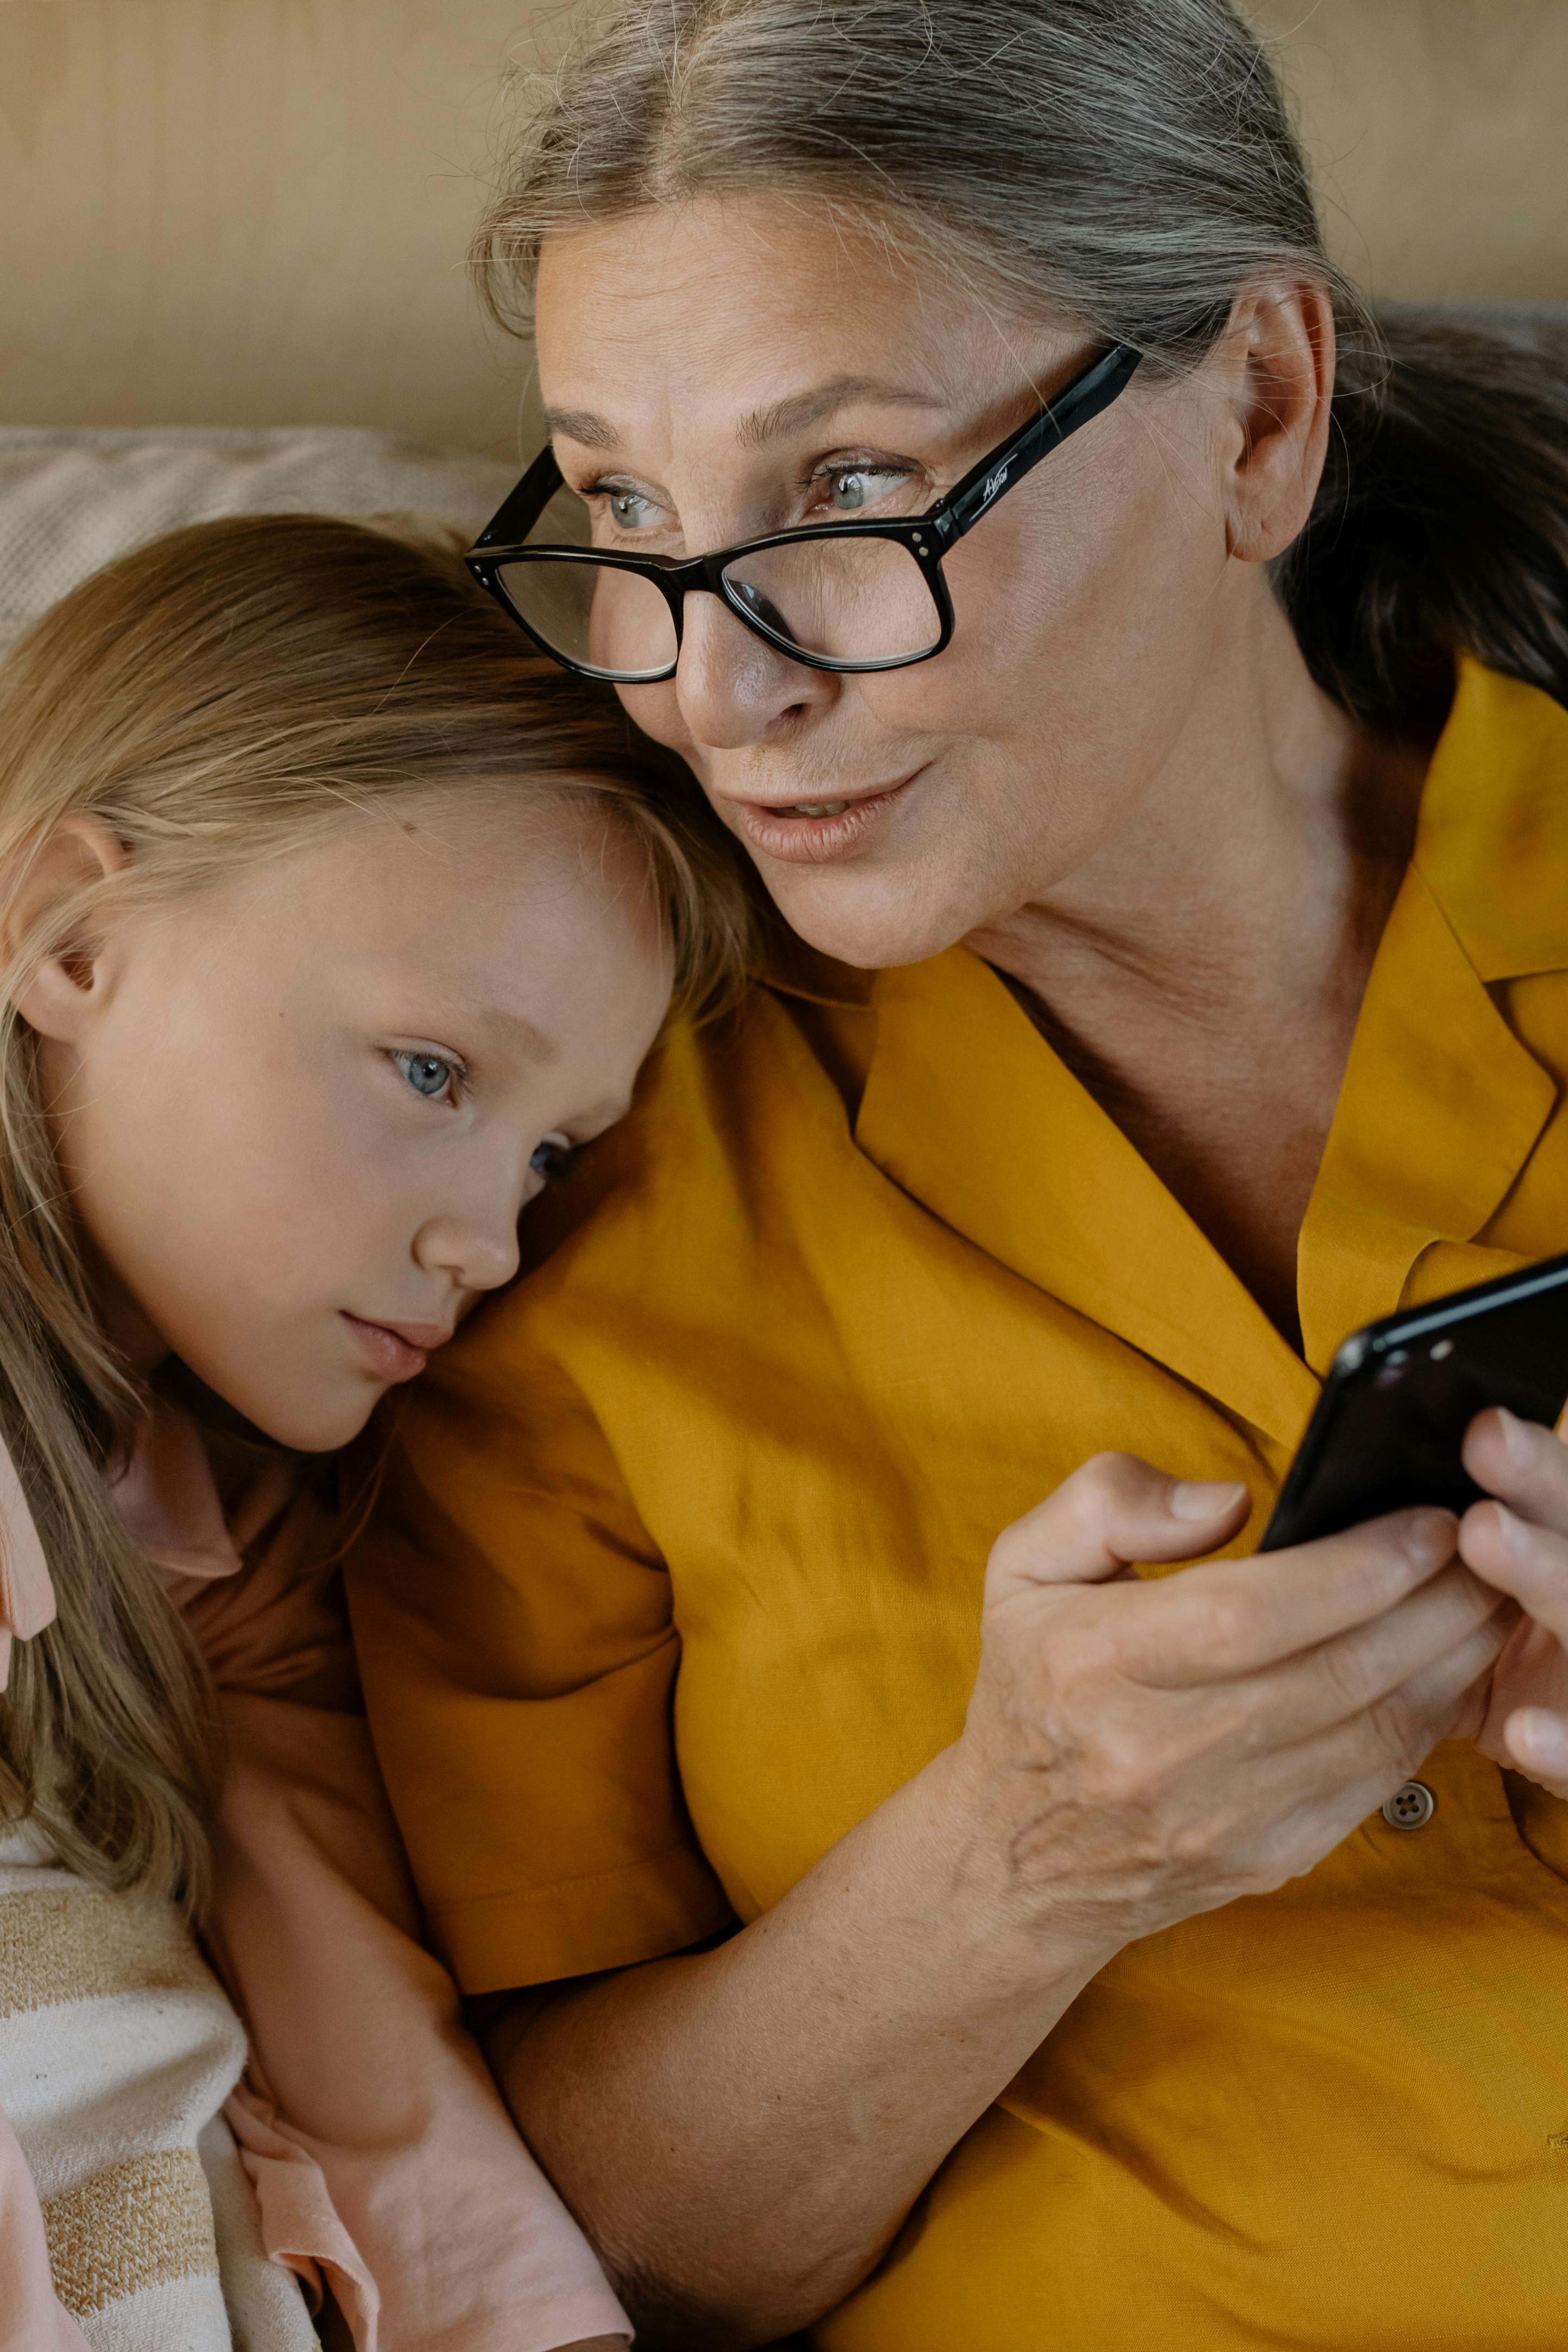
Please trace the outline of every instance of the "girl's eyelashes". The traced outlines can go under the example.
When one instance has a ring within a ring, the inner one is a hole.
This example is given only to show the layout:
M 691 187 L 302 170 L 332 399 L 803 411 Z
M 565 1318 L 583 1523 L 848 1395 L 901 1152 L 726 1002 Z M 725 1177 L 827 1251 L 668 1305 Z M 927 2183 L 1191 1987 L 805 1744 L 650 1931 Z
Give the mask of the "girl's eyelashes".
M 545 1138 L 534 1150 L 530 1158 L 530 1168 L 549 1181 L 559 1181 L 570 1175 L 577 1161 L 578 1149 L 563 1137 L 556 1135 Z
M 392 1062 L 411 1089 L 427 1101 L 456 1103 L 464 1075 L 459 1065 L 447 1056 L 426 1051 L 398 1051 L 391 1055 Z

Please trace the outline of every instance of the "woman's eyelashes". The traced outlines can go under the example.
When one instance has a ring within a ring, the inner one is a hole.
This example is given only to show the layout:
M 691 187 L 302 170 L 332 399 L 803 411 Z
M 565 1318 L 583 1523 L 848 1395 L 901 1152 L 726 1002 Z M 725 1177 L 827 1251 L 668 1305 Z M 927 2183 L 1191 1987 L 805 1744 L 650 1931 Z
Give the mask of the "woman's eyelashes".
M 427 1101 L 455 1105 L 460 1095 L 464 1076 L 461 1066 L 449 1057 L 433 1052 L 403 1050 L 391 1055 L 393 1064 L 412 1091 Z
M 582 486 L 578 494 L 616 536 L 634 537 L 647 534 L 670 520 L 660 503 L 646 488 L 619 480 L 593 480 Z
M 810 525 L 872 512 L 896 500 L 901 510 L 913 510 L 928 502 L 932 488 L 923 467 L 911 461 L 886 457 L 837 455 L 814 460 L 783 499 L 772 520 L 772 528 Z M 617 479 L 598 479 L 584 484 L 577 494 L 598 513 L 603 530 L 611 539 L 643 539 L 677 528 L 677 520 L 657 495 L 646 486 Z
M 835 515 L 853 516 L 883 504 L 890 499 L 908 492 L 915 473 L 910 466 L 868 461 L 837 461 L 815 474 L 811 484 L 817 493 L 819 502 L 826 504 Z

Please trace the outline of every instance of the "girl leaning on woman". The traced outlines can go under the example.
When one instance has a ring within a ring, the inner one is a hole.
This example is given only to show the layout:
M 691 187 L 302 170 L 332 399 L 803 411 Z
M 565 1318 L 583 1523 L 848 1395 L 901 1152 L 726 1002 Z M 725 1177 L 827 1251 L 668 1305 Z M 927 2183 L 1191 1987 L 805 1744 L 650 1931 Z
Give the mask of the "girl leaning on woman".
M 1466 1455 L 1489 1501 L 1248 1559 L 1338 1344 L 1361 1322 L 1568 1246 L 1568 402 L 1560 354 L 1447 322 L 1376 321 L 1325 249 L 1303 156 L 1263 46 L 1226 0 L 625 0 L 577 37 L 520 142 L 480 250 L 497 305 L 530 317 L 552 446 L 496 520 L 482 559 L 537 643 L 613 677 L 632 717 L 691 766 L 789 926 L 733 1024 L 668 1039 L 631 1116 L 546 1213 L 550 1255 L 459 1337 L 407 1399 L 379 1510 L 346 1575 L 372 1725 L 422 1897 L 463 1986 L 495 2000 L 489 2043 L 531 2143 L 603 2252 L 647 2346 L 752 2347 L 806 2327 L 820 2352 L 1554 2352 L 1568 2337 L 1563 2140 L 1568 2097 L 1568 1446 L 1483 1416 Z M 1434 1802 L 1414 1832 L 1382 1811 L 1415 1774 Z
M 738 897 L 609 702 L 522 649 L 448 551 L 321 520 L 211 523 L 135 552 L 67 597 L 0 668 L 0 2345 L 7 2352 L 294 2351 L 315 2341 L 303 2288 L 332 2342 L 531 2352 L 627 2332 L 593 2258 L 518 2138 L 460 2022 L 451 1980 L 427 1955 L 368 1743 L 336 1591 L 332 1454 L 516 1262 L 517 1214 L 620 1108 L 667 1011 L 725 986 L 743 929 Z

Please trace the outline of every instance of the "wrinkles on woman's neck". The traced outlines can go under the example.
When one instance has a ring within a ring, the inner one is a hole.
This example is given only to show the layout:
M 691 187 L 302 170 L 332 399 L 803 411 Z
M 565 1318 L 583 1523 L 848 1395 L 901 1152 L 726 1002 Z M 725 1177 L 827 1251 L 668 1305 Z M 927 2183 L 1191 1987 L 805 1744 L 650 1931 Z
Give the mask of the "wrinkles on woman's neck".
M 1082 867 L 968 941 L 1006 978 L 1042 1033 L 1212 1241 L 1292 1345 L 1297 1344 L 1296 1244 L 1324 1148 L 1368 976 L 1410 855 L 1430 746 L 1367 735 L 1314 686 L 1293 644 L 1276 641 L 1247 680 L 1217 680 L 1122 829 Z

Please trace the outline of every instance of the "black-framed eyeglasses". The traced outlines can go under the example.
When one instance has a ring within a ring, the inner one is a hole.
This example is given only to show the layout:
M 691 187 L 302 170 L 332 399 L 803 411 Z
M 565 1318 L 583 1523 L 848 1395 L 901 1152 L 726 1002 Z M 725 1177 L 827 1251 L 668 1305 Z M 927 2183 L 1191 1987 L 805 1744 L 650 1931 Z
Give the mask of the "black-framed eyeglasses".
M 571 670 L 615 683 L 654 683 L 674 676 L 681 646 L 685 597 L 694 591 L 715 594 L 758 637 L 805 667 L 843 674 L 896 669 L 931 658 L 950 643 L 955 624 L 942 559 L 1026 474 L 1121 395 L 1140 362 L 1141 352 L 1118 344 L 1079 375 L 1058 397 L 984 457 L 936 507 L 910 519 L 855 520 L 776 533 L 690 560 L 630 554 L 593 546 L 587 503 L 566 488 L 552 451 L 545 447 L 465 558 L 475 577 L 545 653 Z

